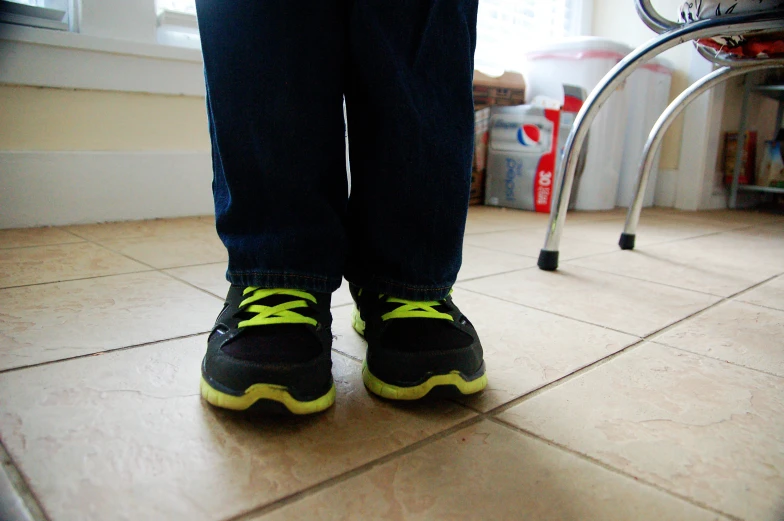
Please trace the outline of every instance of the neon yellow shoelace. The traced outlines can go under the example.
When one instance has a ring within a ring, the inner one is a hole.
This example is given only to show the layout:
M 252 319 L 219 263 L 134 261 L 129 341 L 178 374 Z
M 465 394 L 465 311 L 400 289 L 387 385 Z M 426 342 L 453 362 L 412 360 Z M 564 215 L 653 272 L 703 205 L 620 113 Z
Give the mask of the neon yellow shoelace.
M 286 289 L 264 289 L 252 286 L 245 288 L 242 295 L 247 297 L 240 303 L 239 310 L 256 314 L 252 318 L 239 322 L 238 327 L 242 327 L 279 324 L 295 324 L 302 323 L 317 326 L 317 320 L 291 310 L 308 307 L 307 300 L 316 303 L 317 299 L 308 292 Z M 267 306 L 253 303 L 274 295 L 284 295 L 297 297 L 303 300 L 294 300 L 273 306 Z
M 434 307 L 442 304 L 438 301 L 413 301 L 391 297 L 387 297 L 385 302 L 392 303 L 397 303 L 402 305 L 391 311 L 382 315 L 382 321 L 393 319 L 406 318 L 420 318 L 441 319 L 453 321 L 453 317 L 449 314 L 437 311 Z M 379 299 L 385 296 L 380 295 Z

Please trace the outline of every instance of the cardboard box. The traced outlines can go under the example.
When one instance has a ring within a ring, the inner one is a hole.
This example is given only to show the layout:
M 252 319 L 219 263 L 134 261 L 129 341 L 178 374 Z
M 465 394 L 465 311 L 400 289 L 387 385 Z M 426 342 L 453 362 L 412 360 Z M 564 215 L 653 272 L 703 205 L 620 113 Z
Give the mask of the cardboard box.
M 741 161 L 741 167 L 739 177 L 739 185 L 753 184 L 755 168 L 757 134 L 754 130 L 746 133 L 745 145 Z M 738 145 L 738 132 L 726 132 L 724 142 L 724 184 L 730 186 L 732 183 L 734 168 Z
M 483 204 L 484 199 L 485 182 L 487 159 L 488 128 L 490 116 L 490 107 L 483 108 L 479 107 L 475 112 L 475 139 L 469 205 Z
M 475 141 L 469 205 L 483 204 L 485 195 L 487 155 L 489 136 L 488 128 L 490 117 L 490 106 L 507 106 L 520 105 L 525 102 L 525 82 L 521 73 L 507 72 L 497 77 L 490 76 L 475 70 L 473 80 L 473 91 L 475 111 Z
M 525 103 L 525 94 L 526 86 L 523 76 L 519 73 L 506 71 L 501 76 L 495 77 L 487 75 L 479 71 L 474 71 L 473 83 L 474 99 L 475 107 L 494 106 L 494 105 L 507 106 L 520 105 Z

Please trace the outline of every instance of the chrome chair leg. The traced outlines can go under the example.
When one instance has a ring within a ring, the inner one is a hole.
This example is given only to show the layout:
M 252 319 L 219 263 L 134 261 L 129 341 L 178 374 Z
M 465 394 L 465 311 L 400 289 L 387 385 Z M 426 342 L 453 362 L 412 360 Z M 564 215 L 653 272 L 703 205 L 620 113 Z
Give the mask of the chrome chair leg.
M 556 178 L 557 188 L 553 199 L 548 227 L 544 246 L 540 252 L 538 263 L 540 270 L 552 271 L 558 268 L 559 247 L 578 159 L 590 126 L 600 108 L 624 80 L 640 65 L 661 53 L 683 42 L 699 38 L 715 36 L 725 31 L 744 34 L 753 31 L 774 29 L 780 26 L 780 19 L 776 17 L 776 13 L 767 14 L 740 14 L 708 19 L 684 25 L 654 38 L 628 55 L 609 72 L 591 93 L 576 118 L 574 125 L 566 143 Z
M 636 232 L 647 186 L 656 153 L 666 132 L 674 121 L 683 111 L 686 107 L 703 93 L 717 85 L 734 77 L 744 75 L 755 71 L 780 67 L 784 64 L 784 60 L 766 60 L 765 64 L 752 64 L 741 67 L 723 67 L 695 82 L 671 102 L 655 123 L 644 146 L 636 187 L 635 197 L 628 210 L 624 229 L 619 241 L 620 249 L 627 250 L 633 249 L 635 245 Z

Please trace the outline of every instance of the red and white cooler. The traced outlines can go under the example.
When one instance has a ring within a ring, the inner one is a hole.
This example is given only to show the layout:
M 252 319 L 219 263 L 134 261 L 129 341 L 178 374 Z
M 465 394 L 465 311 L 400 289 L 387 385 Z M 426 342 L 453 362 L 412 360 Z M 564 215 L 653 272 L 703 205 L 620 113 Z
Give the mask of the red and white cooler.
M 521 66 L 527 83 L 526 99 L 530 101 L 539 96 L 563 99 L 563 84 L 576 85 L 590 92 L 608 71 L 633 50 L 629 46 L 606 39 L 593 37 L 570 38 L 524 53 Z M 595 118 L 591 126 L 584 171 L 576 187 L 575 208 L 582 210 L 603 210 L 615 208 L 616 203 L 624 143 L 627 112 L 627 89 L 621 88 L 612 95 Z

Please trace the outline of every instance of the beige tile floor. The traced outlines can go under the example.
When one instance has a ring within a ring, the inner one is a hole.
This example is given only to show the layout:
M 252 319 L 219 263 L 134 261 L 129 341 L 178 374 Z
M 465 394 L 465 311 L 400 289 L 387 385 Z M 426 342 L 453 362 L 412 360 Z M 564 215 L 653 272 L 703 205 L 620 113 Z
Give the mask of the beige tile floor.
M 623 223 L 623 211 L 570 214 L 564 238 L 561 270 L 551 274 L 534 267 L 546 224 L 546 215 L 477 207 L 470 212 L 462 270 L 453 296 L 482 334 L 490 383 L 484 394 L 459 400 L 397 405 L 369 396 L 359 374 L 366 344 L 349 328 L 350 300 L 345 284 L 334 296 L 336 407 L 313 418 L 251 418 L 213 409 L 202 402 L 198 392 L 199 367 L 206 336 L 228 286 L 224 279 L 226 256 L 207 217 L 0 232 L 0 499 L 0 518 L 70 520 L 499 519 L 556 520 L 784 520 L 784 217 L 750 212 L 680 212 L 655 208 L 644 213 L 637 250 L 623 253 L 614 246 Z

